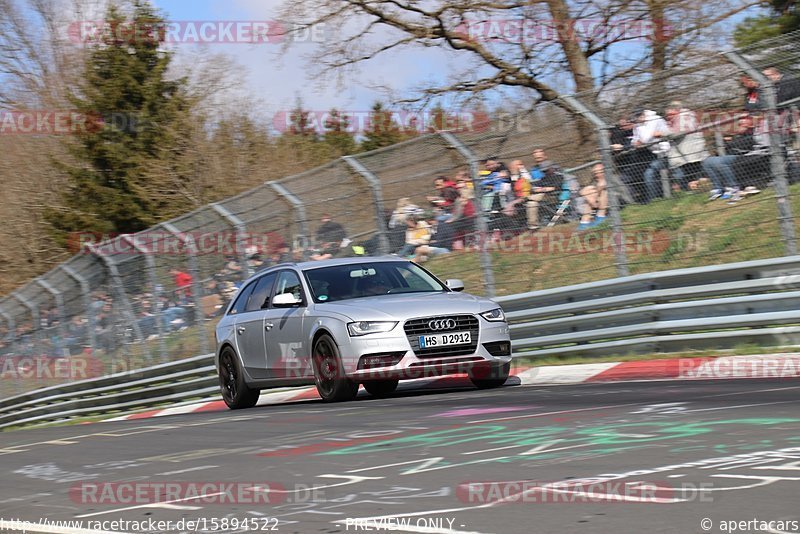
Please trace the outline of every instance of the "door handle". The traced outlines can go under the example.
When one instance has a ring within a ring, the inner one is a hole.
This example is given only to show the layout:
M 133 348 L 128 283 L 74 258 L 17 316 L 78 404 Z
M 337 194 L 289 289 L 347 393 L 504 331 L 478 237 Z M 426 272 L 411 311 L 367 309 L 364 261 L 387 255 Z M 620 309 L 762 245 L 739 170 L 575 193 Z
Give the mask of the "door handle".
M 265 330 L 271 330 L 275 324 L 267 322 L 269 323 L 265 323 L 264 328 L 265 326 Z
M 245 328 L 244 326 L 239 326 L 238 328 L 237 326 L 237 331 L 240 335 L 244 333 L 246 329 Z

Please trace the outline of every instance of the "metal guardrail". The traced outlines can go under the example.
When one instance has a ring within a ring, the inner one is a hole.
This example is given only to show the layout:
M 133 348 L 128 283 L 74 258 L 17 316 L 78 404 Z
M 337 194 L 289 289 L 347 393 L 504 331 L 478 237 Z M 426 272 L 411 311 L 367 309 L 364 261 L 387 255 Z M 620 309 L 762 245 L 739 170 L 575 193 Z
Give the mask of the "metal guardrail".
M 626 352 L 670 352 L 690 348 L 728 348 L 740 343 L 756 341 L 766 345 L 800 345 L 800 255 L 774 259 L 652 273 L 496 298 L 505 310 L 510 324 L 515 357 L 533 357 L 568 354 L 588 356 Z M 45 388 L 0 401 L 0 429 L 99 414 L 119 413 L 147 407 L 219 398 L 212 356 L 208 354 L 135 371 Z
M 787 345 L 800 343 L 800 262 L 800 255 L 783 258 L 651 273 L 503 297 L 496 299 L 505 309 L 510 323 L 515 356 L 546 356 L 568 354 L 590 356 L 628 352 L 672 352 L 685 349 L 728 348 L 747 341 L 767 345 Z

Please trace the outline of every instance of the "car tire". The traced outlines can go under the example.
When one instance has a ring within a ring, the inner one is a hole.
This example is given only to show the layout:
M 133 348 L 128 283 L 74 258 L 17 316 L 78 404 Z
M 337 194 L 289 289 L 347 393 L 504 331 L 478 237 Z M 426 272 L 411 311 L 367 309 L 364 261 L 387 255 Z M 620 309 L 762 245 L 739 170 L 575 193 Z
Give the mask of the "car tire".
M 219 361 L 219 369 L 218 373 L 221 393 L 225 404 L 231 409 L 240 409 L 253 407 L 257 403 L 261 390 L 248 387 L 245 382 L 241 366 L 235 353 L 230 347 L 226 347 L 221 353 Z
M 364 389 L 371 395 L 377 397 L 385 397 L 391 395 L 397 388 L 399 383 L 399 379 L 383 379 L 381 380 L 372 380 L 363 382 Z
M 351 380 L 345 376 L 338 348 L 332 337 L 324 333 L 316 339 L 312 351 L 312 358 L 316 388 L 321 398 L 327 402 L 340 402 L 354 399 L 358 391 L 358 383 Z
M 484 389 L 495 388 L 501 386 L 507 381 L 510 371 L 510 362 L 501 365 L 488 368 L 484 367 L 479 367 L 470 371 L 469 376 L 472 383 L 479 389 Z

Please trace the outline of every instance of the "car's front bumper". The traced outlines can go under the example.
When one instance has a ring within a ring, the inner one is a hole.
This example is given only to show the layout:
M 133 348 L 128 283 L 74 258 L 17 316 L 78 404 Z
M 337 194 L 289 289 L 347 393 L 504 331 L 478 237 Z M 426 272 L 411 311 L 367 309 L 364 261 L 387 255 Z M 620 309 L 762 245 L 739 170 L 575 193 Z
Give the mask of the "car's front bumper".
M 339 348 L 346 375 L 354 380 L 399 379 L 408 379 L 466 373 L 476 367 L 492 367 L 504 364 L 511 360 L 509 328 L 506 322 L 491 322 L 479 317 L 477 348 L 466 347 L 463 353 L 444 356 L 420 356 L 416 354 L 401 322 L 392 332 L 353 337 L 349 337 Z M 359 370 L 359 362 L 365 354 L 370 356 L 393 355 L 400 360 L 396 364 Z M 506 342 L 509 350 L 498 353 L 498 343 Z M 487 345 L 494 350 L 487 349 Z

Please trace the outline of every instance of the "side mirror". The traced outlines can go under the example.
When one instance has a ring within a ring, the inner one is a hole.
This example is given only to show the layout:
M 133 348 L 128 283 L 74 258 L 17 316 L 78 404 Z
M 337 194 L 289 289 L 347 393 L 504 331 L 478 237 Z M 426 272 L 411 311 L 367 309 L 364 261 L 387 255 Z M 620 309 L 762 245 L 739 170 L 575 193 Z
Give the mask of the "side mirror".
M 448 279 L 445 283 L 448 288 L 453 291 L 458 292 L 463 291 L 465 288 L 463 281 L 459 279 Z
M 290 307 L 298 305 L 302 303 L 302 299 L 296 297 L 291 293 L 284 293 L 282 294 L 275 295 L 272 301 L 272 305 L 275 307 Z

